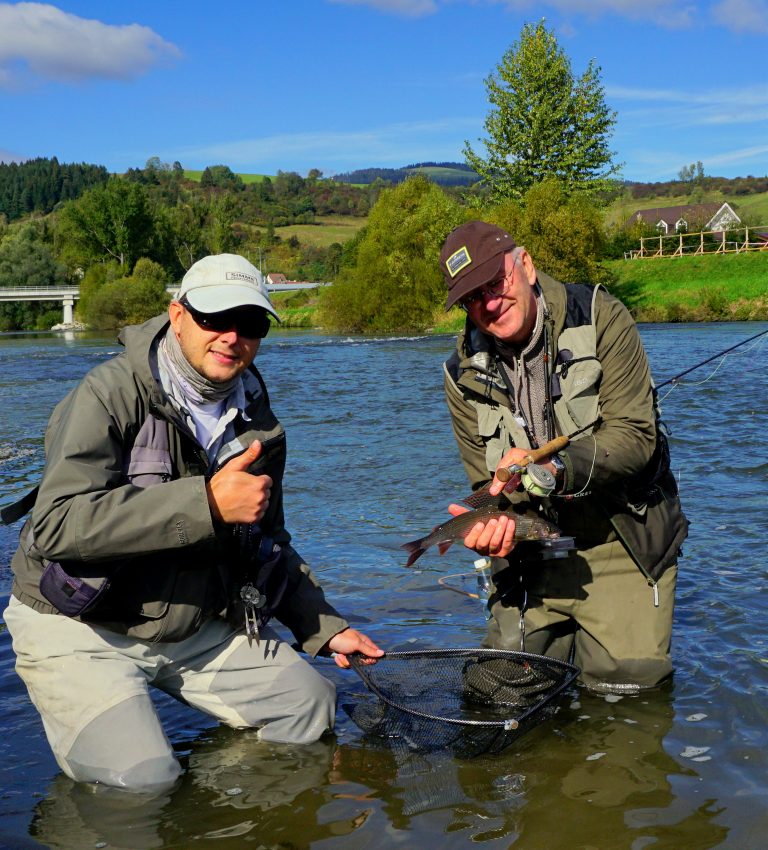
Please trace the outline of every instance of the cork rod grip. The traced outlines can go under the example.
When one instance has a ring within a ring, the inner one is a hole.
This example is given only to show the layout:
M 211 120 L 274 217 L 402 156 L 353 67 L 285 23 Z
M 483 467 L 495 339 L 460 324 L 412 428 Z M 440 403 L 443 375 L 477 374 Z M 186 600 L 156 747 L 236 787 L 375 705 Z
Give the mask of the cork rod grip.
M 496 471 L 496 477 L 501 481 L 506 483 L 511 478 L 513 474 L 526 466 L 530 463 L 534 463 L 559 451 L 567 446 L 571 440 L 566 436 L 559 436 L 548 442 L 536 449 L 531 450 L 528 454 L 511 468 L 500 467 Z

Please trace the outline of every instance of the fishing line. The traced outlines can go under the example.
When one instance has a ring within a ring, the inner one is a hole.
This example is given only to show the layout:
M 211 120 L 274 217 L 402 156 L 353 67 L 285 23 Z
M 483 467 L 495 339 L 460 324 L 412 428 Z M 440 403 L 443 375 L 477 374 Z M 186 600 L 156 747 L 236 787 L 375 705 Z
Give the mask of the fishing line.
M 764 331 L 747 339 L 728 349 L 713 356 L 678 375 L 658 385 L 657 389 L 671 384 L 669 389 L 659 401 L 663 401 L 670 395 L 673 390 L 680 386 L 700 386 L 711 380 L 725 363 L 730 352 L 744 344 L 754 340 L 754 344 L 749 348 L 744 351 L 748 352 L 751 351 L 764 343 L 765 340 L 756 341 L 760 338 L 764 336 L 768 331 Z M 722 356 L 722 360 L 708 376 L 702 380 L 685 384 L 679 383 L 679 378 L 720 356 Z
M 727 355 L 725 355 L 721 361 L 707 377 L 700 381 L 690 382 L 686 384 L 681 383 L 678 381 L 672 381 L 669 388 L 665 394 L 660 397 L 659 402 L 663 402 L 674 390 L 680 387 L 691 387 L 700 386 L 709 382 L 717 373 L 727 360 Z M 666 386 L 666 383 L 659 386 Z
M 740 347 L 767 334 L 768 334 L 768 329 L 767 329 L 715 354 L 693 366 L 657 385 L 657 390 L 670 384 L 674 384 L 678 382 L 680 378 L 708 363 L 718 358 L 723 356 Z
M 742 346 L 763 337 L 768 333 L 768 328 L 736 344 L 713 355 L 656 385 L 656 391 L 671 384 L 673 386 L 659 401 L 663 401 L 677 386 L 697 386 L 711 380 L 726 360 L 729 353 Z M 701 381 L 685 385 L 679 384 L 680 378 L 720 357 L 724 358 L 707 378 Z M 582 428 L 565 436 L 569 441 L 579 434 L 600 424 L 601 416 Z M 757 342 L 752 348 L 757 347 Z
M 475 574 L 468 572 L 448 575 L 438 578 L 438 584 L 447 589 L 472 599 L 477 600 L 483 599 L 478 593 L 468 591 L 454 585 L 449 584 L 449 580 L 458 579 L 463 579 L 468 580 L 476 578 Z

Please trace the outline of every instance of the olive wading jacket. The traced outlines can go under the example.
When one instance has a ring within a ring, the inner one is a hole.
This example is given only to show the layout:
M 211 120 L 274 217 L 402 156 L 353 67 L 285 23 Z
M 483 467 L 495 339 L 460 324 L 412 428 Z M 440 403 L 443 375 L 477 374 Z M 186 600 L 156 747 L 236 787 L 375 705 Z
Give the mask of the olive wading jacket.
M 14 596 L 40 612 L 71 614 L 64 598 L 58 609 L 40 589 L 55 571 L 66 580 L 56 586 L 78 597 L 82 577 L 84 590 L 96 594 L 76 618 L 146 641 L 180 641 L 194 633 L 207 618 L 230 616 L 245 580 L 258 584 L 258 563 L 247 557 L 233 527 L 213 522 L 206 493 L 206 481 L 214 472 L 201 445 L 171 404 L 157 380 L 155 348 L 168 326 L 167 316 L 158 316 L 143 324 L 126 328 L 120 336 L 126 351 L 91 370 L 54 410 L 45 435 L 46 467 L 32 514 L 21 530 L 20 545 L 12 560 Z M 269 537 L 279 555 L 273 615 L 292 630 L 304 650 L 315 655 L 330 638 L 348 625 L 327 601 L 311 571 L 291 545 L 284 523 L 282 480 L 286 451 L 284 430 L 272 412 L 263 382 L 254 366 L 245 372 L 246 410 L 234 420 L 234 439 L 227 439 L 217 459 L 217 467 L 259 438 L 264 448 L 252 471 L 270 475 L 274 481 L 269 505 L 256 538 Z
M 547 399 L 544 414 L 550 426 L 550 436 L 567 435 L 584 428 L 560 454 L 566 468 L 560 493 L 542 501 L 519 491 L 511 496 L 518 507 L 540 509 L 568 535 L 573 536 L 580 551 L 618 538 L 652 586 L 666 567 L 676 561 L 689 524 L 681 510 L 676 482 L 670 470 L 665 435 L 660 431 L 653 384 L 646 356 L 635 323 L 622 303 L 599 287 L 560 283 L 539 271 L 538 280 L 543 295 L 547 382 Z M 445 365 L 445 392 L 460 455 L 474 490 L 488 482 L 506 450 L 513 446 L 530 448 L 526 432 L 519 422 L 502 375 L 493 338 L 481 332 L 469 319 L 455 352 Z

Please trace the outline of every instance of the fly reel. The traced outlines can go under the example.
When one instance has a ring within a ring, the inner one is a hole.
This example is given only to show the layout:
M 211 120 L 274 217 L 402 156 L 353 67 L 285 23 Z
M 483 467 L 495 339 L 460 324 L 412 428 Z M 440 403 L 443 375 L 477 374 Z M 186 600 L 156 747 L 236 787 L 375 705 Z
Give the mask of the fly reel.
M 521 471 L 521 482 L 526 491 L 536 496 L 543 497 L 549 496 L 554 490 L 556 486 L 556 476 L 544 467 L 534 463 L 530 463 Z

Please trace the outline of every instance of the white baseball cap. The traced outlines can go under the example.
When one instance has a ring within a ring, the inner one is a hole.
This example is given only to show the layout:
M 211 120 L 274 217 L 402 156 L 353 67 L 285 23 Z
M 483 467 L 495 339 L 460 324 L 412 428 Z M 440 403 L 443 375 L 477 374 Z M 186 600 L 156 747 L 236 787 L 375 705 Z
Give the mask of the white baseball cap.
M 192 308 L 203 313 L 216 313 L 244 306 L 257 306 L 267 311 L 279 321 L 279 317 L 268 296 L 263 274 L 241 255 L 229 254 L 208 255 L 192 265 L 184 276 L 181 286 L 176 295 L 176 301 L 185 296 Z

